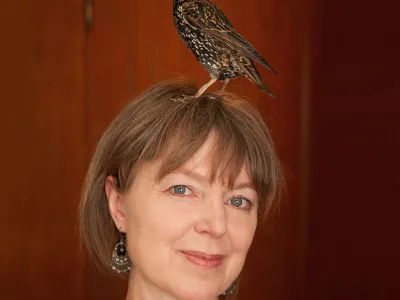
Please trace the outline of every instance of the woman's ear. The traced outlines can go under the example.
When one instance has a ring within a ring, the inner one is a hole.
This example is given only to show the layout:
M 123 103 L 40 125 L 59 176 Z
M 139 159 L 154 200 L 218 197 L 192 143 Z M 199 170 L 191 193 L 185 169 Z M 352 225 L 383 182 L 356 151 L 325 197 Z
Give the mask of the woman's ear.
M 110 215 L 111 215 L 117 228 L 121 232 L 126 232 L 126 221 L 124 209 L 124 199 L 122 194 L 116 190 L 117 183 L 115 178 L 111 176 L 107 176 L 105 183 L 105 191 L 107 196 Z

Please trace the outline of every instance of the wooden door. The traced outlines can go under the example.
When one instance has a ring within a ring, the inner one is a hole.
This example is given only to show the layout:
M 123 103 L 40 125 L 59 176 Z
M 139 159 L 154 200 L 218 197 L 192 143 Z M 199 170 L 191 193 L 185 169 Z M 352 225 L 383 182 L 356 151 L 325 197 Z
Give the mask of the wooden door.
M 0 234 L 1 238 L 0 257 L 0 299 L 83 299 L 83 263 L 78 246 L 76 211 L 85 167 L 84 144 L 85 135 L 84 128 L 84 41 L 83 4 L 81 0 L 56 1 L 22 1 L 7 0 L 0 3 L 0 33 L 1 41 L 0 54 L 1 118 L 0 135 L 1 139 L 0 156 L 1 167 L 0 178 Z

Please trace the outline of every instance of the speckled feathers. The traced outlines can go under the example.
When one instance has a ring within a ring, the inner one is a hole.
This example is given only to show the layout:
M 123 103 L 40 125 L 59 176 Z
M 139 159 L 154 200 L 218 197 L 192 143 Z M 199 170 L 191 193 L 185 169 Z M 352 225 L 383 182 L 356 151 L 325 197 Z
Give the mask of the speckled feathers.
M 173 14 L 175 25 L 180 36 L 199 62 L 209 73 L 212 79 L 216 79 L 223 80 L 227 83 L 230 79 L 240 75 L 244 76 L 255 83 L 260 88 L 272 96 L 270 92 L 263 82 L 261 77 L 254 65 L 253 60 L 275 72 L 271 66 L 263 59 L 256 49 L 239 34 L 234 29 L 231 23 L 219 8 L 211 0 L 174 0 L 173 7 Z

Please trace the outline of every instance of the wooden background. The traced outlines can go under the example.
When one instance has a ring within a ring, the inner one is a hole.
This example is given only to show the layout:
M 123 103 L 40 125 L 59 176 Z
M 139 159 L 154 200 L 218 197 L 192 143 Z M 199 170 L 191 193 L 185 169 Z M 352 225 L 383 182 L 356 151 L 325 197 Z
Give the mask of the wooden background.
M 273 229 L 265 223 L 260 225 L 243 274 L 240 299 L 296 300 L 301 299 L 400 299 L 399 231 L 400 193 L 400 28 L 396 9 L 387 4 L 369 4 L 364 1 L 315 0 L 217 0 L 219 4 L 239 32 L 249 40 L 278 72 L 279 76 L 259 67 L 264 80 L 278 98 L 270 98 L 244 79 L 233 80 L 227 89 L 245 96 L 259 109 L 272 130 L 287 179 L 288 190 L 283 199 L 279 217 Z M 87 165 L 96 143 L 109 123 L 125 104 L 151 84 L 166 79 L 183 77 L 199 86 L 208 80 L 208 76 L 176 34 L 171 15 L 172 0 L 93 0 L 93 29 L 86 33 L 84 18 L 84 0 L 2 0 L 0 4 L 0 85 L 1 89 L 0 206 L 0 299 L 124 299 L 126 282 L 97 273 L 81 250 L 77 233 L 77 210 L 82 182 Z

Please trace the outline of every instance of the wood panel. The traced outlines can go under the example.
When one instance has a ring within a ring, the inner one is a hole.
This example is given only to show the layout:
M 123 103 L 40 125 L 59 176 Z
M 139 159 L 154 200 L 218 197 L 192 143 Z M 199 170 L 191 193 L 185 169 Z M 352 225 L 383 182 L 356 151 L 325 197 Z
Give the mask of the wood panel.
M 1 42 L 0 53 L 1 119 L 0 134 L 1 138 L 0 157 L 1 164 L 0 181 L 1 192 L 0 201 L 0 235 L 2 239 L 0 250 L 0 299 L 82 299 L 83 292 L 82 263 L 78 247 L 76 218 L 84 167 L 84 135 L 83 128 L 84 112 L 83 53 L 84 39 L 82 0 L 56 1 L 9 1 L 0 2 L 0 32 Z

